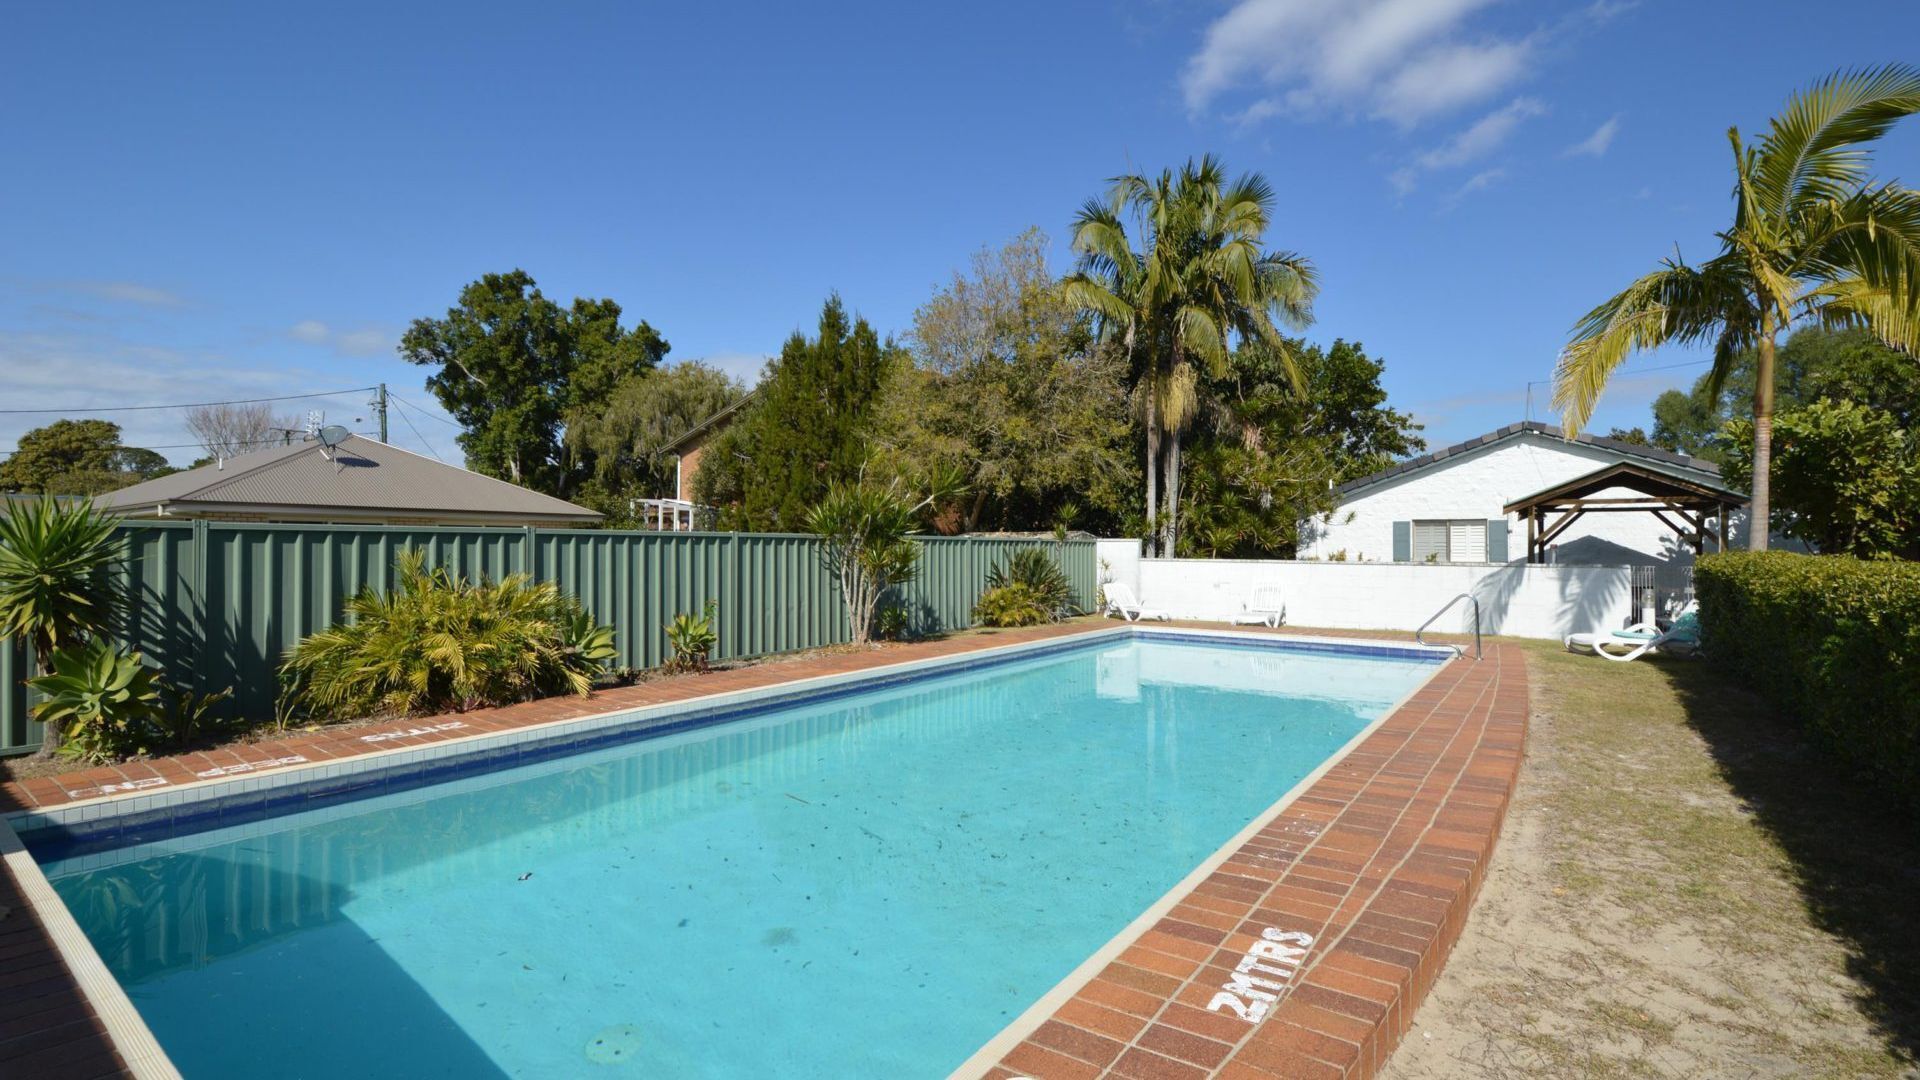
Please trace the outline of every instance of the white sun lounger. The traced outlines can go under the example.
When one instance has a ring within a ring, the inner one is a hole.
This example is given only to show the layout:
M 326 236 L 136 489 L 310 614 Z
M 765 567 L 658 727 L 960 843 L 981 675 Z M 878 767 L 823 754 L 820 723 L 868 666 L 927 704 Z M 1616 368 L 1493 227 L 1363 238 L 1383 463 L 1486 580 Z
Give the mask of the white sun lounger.
M 1285 614 L 1284 594 L 1277 586 L 1262 586 L 1253 589 L 1242 610 L 1232 618 L 1233 625 L 1264 625 L 1277 628 L 1282 624 Z
M 1143 619 L 1169 620 L 1170 616 L 1166 611 L 1143 607 L 1128 585 L 1118 582 L 1109 582 L 1103 586 L 1107 602 L 1106 614 L 1118 614 L 1128 621 L 1138 621 Z
M 1700 631 L 1697 605 L 1689 603 L 1665 631 L 1650 623 L 1639 623 L 1621 630 L 1578 633 L 1567 636 L 1562 643 L 1570 652 L 1588 652 L 1616 662 L 1628 662 L 1652 652 L 1680 655 L 1690 655 L 1698 651 L 1700 644 Z

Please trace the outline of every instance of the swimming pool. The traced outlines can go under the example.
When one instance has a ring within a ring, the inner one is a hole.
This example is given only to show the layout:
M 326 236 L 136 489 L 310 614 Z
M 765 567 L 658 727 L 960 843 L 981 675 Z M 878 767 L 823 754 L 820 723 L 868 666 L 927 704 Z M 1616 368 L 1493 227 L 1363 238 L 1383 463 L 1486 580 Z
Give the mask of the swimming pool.
M 44 852 L 46 873 L 177 1065 L 188 1077 L 355 1076 L 647 1076 L 940 1076 L 958 1064 L 1288 790 L 1428 677 L 1438 664 L 1415 654 L 1147 634 L 1107 639 L 782 707 L 733 721 L 385 796 L 102 852 Z

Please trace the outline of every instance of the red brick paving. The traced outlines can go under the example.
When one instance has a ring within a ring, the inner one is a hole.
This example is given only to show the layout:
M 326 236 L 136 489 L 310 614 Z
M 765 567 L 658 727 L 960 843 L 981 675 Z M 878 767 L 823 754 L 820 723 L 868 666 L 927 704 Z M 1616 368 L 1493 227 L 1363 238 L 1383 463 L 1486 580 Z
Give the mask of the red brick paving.
M 1495 643 L 1483 661 L 1450 664 L 1354 750 L 1278 815 L 983 1074 L 993 1080 L 1115 1077 L 1148 1080 L 1218 1077 L 1238 1080 L 1371 1077 L 1399 1041 L 1460 931 L 1501 825 L 1522 754 L 1527 717 L 1525 660 L 1517 648 Z M 100 786 L 158 778 L 172 785 L 196 782 L 200 771 L 297 755 L 314 762 L 445 742 L 504 730 L 1098 629 L 1084 622 L 776 662 L 501 708 L 289 737 L 0 785 L 0 812 L 57 806 L 97 795 Z M 45 974 L 32 995 L 0 989 L 0 1074 L 57 1077 L 119 1075 L 121 1063 L 11 882 L 0 874 L 0 902 L 15 909 L 0 925 L 0 969 Z M 1209 1007 L 1235 966 L 1266 928 L 1313 933 L 1314 941 L 1285 995 L 1255 1024 Z M 457 721 L 466 726 L 370 743 L 364 737 Z M 57 1069 L 21 1073 L 29 1063 Z
M 0 1076 L 39 1080 L 90 1080 L 127 1075 L 123 1064 L 95 1013 L 64 964 L 36 913 L 28 906 L 10 870 L 0 864 L 0 946 Z

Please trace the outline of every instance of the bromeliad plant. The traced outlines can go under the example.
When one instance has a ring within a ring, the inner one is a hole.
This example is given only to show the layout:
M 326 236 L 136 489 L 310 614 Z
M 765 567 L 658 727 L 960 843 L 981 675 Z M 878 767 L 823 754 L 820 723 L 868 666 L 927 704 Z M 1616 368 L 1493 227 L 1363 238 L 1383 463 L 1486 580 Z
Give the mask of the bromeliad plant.
M 282 667 L 283 711 L 323 722 L 377 715 L 410 715 L 487 707 L 565 693 L 585 695 L 615 655 L 612 629 L 592 622 L 576 600 L 549 583 L 537 583 L 520 574 L 493 581 L 470 581 L 443 568 L 427 569 L 423 553 L 408 549 L 396 559 L 397 586 L 384 594 L 368 587 L 347 602 L 344 622 L 303 639 L 290 651 Z
M 665 666 L 669 672 L 706 671 L 709 657 L 718 640 L 715 625 L 717 603 L 709 599 L 701 615 L 697 616 L 680 612 L 666 625 L 665 632 L 673 656 Z
M 45 741 L 63 756 L 94 763 L 147 752 L 152 746 L 163 710 L 157 674 L 145 665 L 140 654 L 122 655 L 103 639 L 98 639 L 53 653 L 51 673 L 29 680 L 27 684 L 45 696 L 32 710 L 34 717 L 45 725 Z

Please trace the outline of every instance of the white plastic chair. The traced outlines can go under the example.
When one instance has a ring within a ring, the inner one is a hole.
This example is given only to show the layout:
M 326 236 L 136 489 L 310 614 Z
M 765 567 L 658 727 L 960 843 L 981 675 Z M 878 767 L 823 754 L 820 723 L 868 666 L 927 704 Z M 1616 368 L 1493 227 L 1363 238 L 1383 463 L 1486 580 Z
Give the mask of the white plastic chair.
M 1167 612 L 1157 609 L 1146 608 L 1141 604 L 1128 585 L 1118 582 L 1109 582 L 1103 586 L 1107 602 L 1106 614 L 1118 614 L 1129 622 L 1144 619 L 1169 620 L 1170 616 Z

